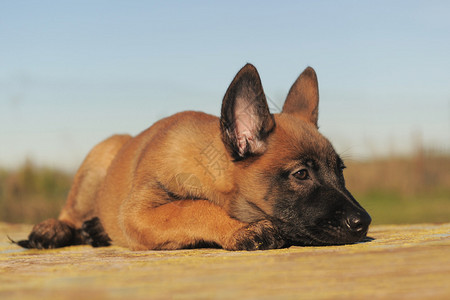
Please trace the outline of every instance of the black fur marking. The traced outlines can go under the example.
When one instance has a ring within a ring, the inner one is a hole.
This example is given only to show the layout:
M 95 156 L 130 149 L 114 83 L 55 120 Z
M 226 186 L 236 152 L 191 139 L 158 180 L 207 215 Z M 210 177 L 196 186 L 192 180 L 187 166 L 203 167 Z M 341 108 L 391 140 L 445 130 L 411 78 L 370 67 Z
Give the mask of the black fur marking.
M 26 240 L 14 241 L 10 239 L 12 243 L 14 243 L 24 248 L 29 249 L 35 248 L 36 249 L 46 249 L 59 248 L 72 245 L 78 245 L 83 243 L 83 239 L 76 229 L 61 221 L 53 219 L 49 219 L 34 226 L 31 232 Z
M 366 237 L 367 229 L 370 223 L 370 217 L 345 188 L 345 183 L 334 152 L 330 154 L 334 160 L 331 164 L 327 162 L 326 158 L 321 160 L 315 159 L 313 155 L 305 153 L 305 158 L 298 161 L 310 170 L 312 177 L 311 181 L 306 182 L 294 180 L 290 175 L 295 169 L 289 170 L 278 169 L 278 175 L 274 176 L 264 198 L 268 202 L 274 202 L 274 214 L 271 220 L 284 238 L 289 244 L 303 246 L 339 245 L 360 242 Z M 353 215 L 360 216 L 363 224 L 366 229 L 361 231 L 349 230 L 345 223 L 347 218 Z
M 184 249 L 190 249 L 207 248 L 213 248 L 217 249 L 222 248 L 217 243 L 213 242 L 209 242 L 202 240 L 196 242 L 191 244 L 181 248 Z
M 226 92 L 222 105 L 220 123 L 221 132 L 223 143 L 236 162 L 255 155 L 261 155 L 266 150 L 266 140 L 268 135 L 272 132 L 275 127 L 275 122 L 274 117 L 270 112 L 258 72 L 254 66 L 247 64 L 238 73 L 233 80 Z M 238 119 L 245 124 L 246 128 L 249 132 L 245 133 L 241 131 L 237 125 Z
M 278 249 L 285 246 L 285 242 L 282 238 L 277 228 L 273 224 L 273 223 L 267 220 L 263 220 L 261 221 L 252 223 L 237 232 L 236 241 L 236 250 L 249 250 L 247 251 L 257 250 Z
M 23 248 L 29 249 L 34 247 L 31 247 L 29 240 L 23 240 L 15 241 L 10 237 L 7 235 L 7 237 L 11 243 L 18 245 Z
M 111 240 L 105 231 L 103 227 L 99 218 L 95 217 L 84 222 L 80 231 L 85 243 L 90 245 L 94 247 L 105 247 L 111 245 Z

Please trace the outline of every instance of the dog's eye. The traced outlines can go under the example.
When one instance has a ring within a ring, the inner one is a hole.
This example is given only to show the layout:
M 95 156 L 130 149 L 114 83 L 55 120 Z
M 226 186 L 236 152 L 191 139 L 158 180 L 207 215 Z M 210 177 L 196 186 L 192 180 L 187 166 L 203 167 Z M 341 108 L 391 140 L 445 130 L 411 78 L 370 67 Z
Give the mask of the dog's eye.
M 304 169 L 303 169 L 301 170 L 300 170 L 293 174 L 294 177 L 300 180 L 306 180 L 310 178 L 308 170 Z

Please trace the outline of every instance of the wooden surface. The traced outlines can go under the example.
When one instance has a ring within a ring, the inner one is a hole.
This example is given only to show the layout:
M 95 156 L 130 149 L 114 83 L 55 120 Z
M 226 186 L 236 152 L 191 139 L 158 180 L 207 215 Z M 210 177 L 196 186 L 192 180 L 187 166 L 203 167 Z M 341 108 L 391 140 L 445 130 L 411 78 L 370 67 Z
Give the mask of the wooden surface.
M 0 223 L 0 299 L 214 299 L 433 299 L 450 299 L 450 224 L 423 224 L 403 226 L 373 226 L 369 235 L 376 240 L 361 244 L 331 247 L 294 247 L 279 250 L 248 252 L 229 252 L 218 249 L 197 249 L 193 250 L 133 252 L 119 247 L 97 248 L 86 246 L 71 247 L 55 250 L 24 250 L 8 242 L 7 235 L 14 239 L 24 239 L 32 227 L 24 225 L 15 225 Z

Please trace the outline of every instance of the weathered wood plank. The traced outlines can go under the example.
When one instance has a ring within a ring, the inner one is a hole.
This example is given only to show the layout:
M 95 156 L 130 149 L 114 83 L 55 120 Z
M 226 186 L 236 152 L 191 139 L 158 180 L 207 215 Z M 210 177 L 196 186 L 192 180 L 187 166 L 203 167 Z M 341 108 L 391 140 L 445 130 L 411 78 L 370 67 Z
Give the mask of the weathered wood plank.
M 229 252 L 218 249 L 200 249 L 194 250 L 133 252 L 119 247 L 97 248 L 78 246 L 55 250 L 23 250 L 7 241 L 6 234 L 15 239 L 25 238 L 31 226 L 0 224 L 0 299 L 29 299 L 33 298 L 52 299 L 115 298 L 144 299 L 275 299 L 340 299 L 385 298 L 450 299 L 450 224 L 426 224 L 399 226 L 374 226 L 369 234 L 376 240 L 366 243 L 333 247 L 294 247 L 279 250 L 248 252 Z

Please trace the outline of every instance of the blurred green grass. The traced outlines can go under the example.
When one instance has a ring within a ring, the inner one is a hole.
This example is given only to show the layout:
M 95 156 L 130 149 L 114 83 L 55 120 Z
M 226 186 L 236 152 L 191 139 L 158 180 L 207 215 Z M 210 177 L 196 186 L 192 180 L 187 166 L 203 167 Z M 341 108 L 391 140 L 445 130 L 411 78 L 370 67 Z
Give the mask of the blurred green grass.
M 60 211 L 63 206 L 71 184 L 73 174 L 45 167 L 35 167 L 32 162 L 26 161 L 21 167 L 16 170 L 10 170 L 0 169 L 0 221 L 19 223 L 36 223 L 51 217 L 57 217 Z
M 373 220 L 373 224 L 401 224 L 424 223 L 433 223 L 450 222 L 450 193 L 442 194 L 427 194 L 411 196 L 406 197 L 396 193 L 380 191 L 376 193 L 357 195 L 357 199 L 360 203 L 370 214 Z
M 422 150 L 409 157 L 391 157 L 375 159 L 362 162 L 361 161 L 345 162 L 348 168 L 345 173 L 348 188 L 359 202 L 371 214 L 374 224 L 401 224 L 431 222 L 450 222 L 450 156 L 433 152 L 426 152 Z
M 433 222 L 450 222 L 450 155 L 444 155 L 431 152 L 418 151 L 415 155 L 407 157 L 390 157 L 361 161 L 346 161 L 347 168 L 345 174 L 348 188 L 359 202 L 366 208 L 373 218 L 373 224 L 399 224 Z M 51 217 L 57 217 L 70 188 L 73 174 L 45 167 L 36 167 L 32 162 L 28 161 L 16 170 L 0 169 L 0 221 L 19 223 L 36 223 Z

